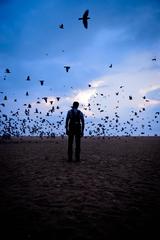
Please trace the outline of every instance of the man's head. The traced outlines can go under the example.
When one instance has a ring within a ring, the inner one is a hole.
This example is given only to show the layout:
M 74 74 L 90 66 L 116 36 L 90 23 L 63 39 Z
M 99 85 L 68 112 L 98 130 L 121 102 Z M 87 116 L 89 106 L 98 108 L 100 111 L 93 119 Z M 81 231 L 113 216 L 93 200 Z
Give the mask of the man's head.
M 73 103 L 73 108 L 76 108 L 77 109 L 79 105 L 80 104 L 76 101 L 74 102 Z

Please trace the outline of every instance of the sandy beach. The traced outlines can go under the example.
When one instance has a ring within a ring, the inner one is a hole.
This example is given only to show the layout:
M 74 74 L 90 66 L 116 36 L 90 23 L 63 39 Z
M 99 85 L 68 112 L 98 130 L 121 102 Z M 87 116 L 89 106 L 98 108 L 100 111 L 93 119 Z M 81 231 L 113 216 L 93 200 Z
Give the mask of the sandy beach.
M 34 138 L 27 138 L 6 140 L 0 142 L 0 201 L 1 233 L 2 239 L 37 239 L 63 239 L 68 240 L 113 239 L 122 237 L 128 239 L 135 239 L 149 236 L 155 239 L 154 235 L 159 234 L 160 198 L 160 137 L 116 137 L 104 138 L 100 137 L 88 138 L 82 138 L 81 151 L 81 162 L 67 162 L 67 138 L 44 139 Z

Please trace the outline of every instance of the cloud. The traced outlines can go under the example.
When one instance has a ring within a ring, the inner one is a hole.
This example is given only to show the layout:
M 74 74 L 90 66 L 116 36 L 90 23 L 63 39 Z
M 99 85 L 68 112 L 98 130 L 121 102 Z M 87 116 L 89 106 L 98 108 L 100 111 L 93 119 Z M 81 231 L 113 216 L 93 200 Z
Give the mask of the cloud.
M 103 80 L 92 80 L 91 83 L 92 88 L 98 88 L 106 86 L 105 81 Z
M 94 89 L 88 89 L 90 90 L 77 91 L 75 92 L 74 101 L 76 101 L 76 100 L 80 102 L 82 103 L 80 104 L 84 104 L 86 105 L 88 104 L 91 97 L 95 94 L 96 90 Z
M 151 85 L 146 87 L 146 88 L 141 89 L 140 92 L 142 95 L 145 95 L 158 89 L 160 89 L 160 84 L 154 84 L 156 85 Z
M 151 69 L 152 64 L 151 57 L 148 52 L 143 52 L 145 53 L 129 55 L 120 63 L 114 68 L 118 69 L 116 71 L 112 70 L 106 74 L 95 79 L 90 80 L 91 88 L 78 89 L 73 91 L 70 96 L 69 96 L 64 100 L 72 105 L 72 102 L 76 100 L 85 105 L 86 107 L 90 102 L 91 106 L 91 112 L 87 112 L 90 116 L 93 112 L 97 118 L 103 115 L 109 114 L 112 115 L 114 111 L 117 111 L 123 115 L 123 113 L 129 112 L 133 109 L 137 110 L 143 107 L 147 107 L 159 104 L 159 100 L 156 98 L 155 100 L 154 93 L 156 92 L 152 92 L 152 99 L 151 95 L 147 103 L 143 97 L 153 91 L 155 91 L 160 88 L 160 84 L 158 82 L 160 75 L 156 68 Z M 96 103 L 100 103 L 101 107 L 105 111 L 102 113 L 98 112 L 96 107 Z M 129 101 L 129 96 L 132 96 L 133 100 Z M 116 92 L 119 92 L 118 96 L 116 96 Z M 121 89 L 120 86 L 124 86 Z

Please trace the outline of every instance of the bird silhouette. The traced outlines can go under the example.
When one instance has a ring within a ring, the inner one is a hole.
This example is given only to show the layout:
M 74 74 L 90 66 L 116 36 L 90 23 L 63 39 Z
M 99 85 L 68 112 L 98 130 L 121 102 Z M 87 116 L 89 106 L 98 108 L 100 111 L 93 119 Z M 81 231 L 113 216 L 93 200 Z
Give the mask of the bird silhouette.
M 151 59 L 153 60 L 151 61 L 156 61 L 156 57 L 155 57 Z
M 109 68 L 112 68 L 112 64 L 111 65 L 110 63 Z
M 42 87 L 44 83 L 44 80 L 39 80 L 41 85 Z
M 52 113 L 55 111 L 54 105 L 49 111 Z
M 44 99 L 47 104 L 47 99 L 49 98 L 46 97 L 41 98 Z
M 7 68 L 5 72 L 6 73 L 11 73 L 11 71 Z
M 27 79 L 25 80 L 30 81 L 31 80 L 29 75 L 28 77 L 27 75 Z
M 80 20 L 84 21 L 83 22 L 84 27 L 87 29 L 88 27 L 88 19 L 90 19 L 90 17 L 88 17 L 89 13 L 89 10 L 86 10 L 81 18 L 77 19 Z
M 70 66 L 64 66 L 65 69 L 66 67 L 66 72 L 68 72 L 70 68 Z
M 59 28 L 64 29 L 64 24 L 60 24 L 59 27 Z

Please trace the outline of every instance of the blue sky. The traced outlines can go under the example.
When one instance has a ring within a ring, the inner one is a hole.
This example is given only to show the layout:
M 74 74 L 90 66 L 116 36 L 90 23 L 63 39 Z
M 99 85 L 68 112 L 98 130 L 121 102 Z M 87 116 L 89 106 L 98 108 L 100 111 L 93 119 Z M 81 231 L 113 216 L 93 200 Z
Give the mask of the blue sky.
M 3 113 L 10 117 L 18 109 L 21 119 L 27 118 L 24 112 L 27 107 L 23 105 L 31 103 L 30 118 L 38 121 L 40 117 L 57 124 L 57 119 L 62 119 L 62 124 L 56 131 L 63 134 L 65 114 L 75 100 L 79 100 L 80 108 L 86 116 L 86 135 L 90 129 L 93 122 L 92 133 L 97 128 L 97 123 L 104 124 L 104 117 L 108 115 L 109 119 L 105 126 L 108 130 L 106 134 L 125 134 L 125 130 L 121 131 L 127 124 L 126 132 L 137 135 L 144 131 L 146 135 L 160 134 L 159 116 L 156 112 L 160 112 L 160 24 L 160 0 L 146 0 L 99 0 L 66 1 L 62 0 L 53 1 L 41 0 L 24 1 L 20 0 L 0 0 L 0 92 L 0 104 L 4 103 L 6 107 L 0 106 L 2 122 L 4 120 Z M 77 19 L 83 15 L 85 9 L 89 9 L 90 18 L 88 29 L 84 29 L 83 23 Z M 57 110 L 49 116 L 45 116 L 51 107 L 50 103 L 44 103 L 43 97 L 53 100 L 55 108 L 59 106 Z M 64 65 L 70 65 L 69 73 L 65 72 Z M 37 107 L 41 115 L 36 115 L 34 112 Z M 10 69 L 11 73 L 5 74 L 6 67 Z M 39 80 L 44 80 L 44 86 L 40 86 Z M 60 23 L 64 23 L 64 29 L 59 28 Z M 29 74 L 31 81 L 25 81 Z M 57 96 L 61 97 L 60 101 L 55 100 Z M 134 100 L 128 100 L 131 94 Z M 5 96 L 9 97 L 7 101 L 3 100 Z M 42 103 L 37 106 L 37 99 Z M 27 90 L 30 96 L 25 96 Z M 111 63 L 113 68 L 108 68 Z M 156 61 L 151 60 L 156 57 Z M 116 121 L 118 115 L 118 124 Z

